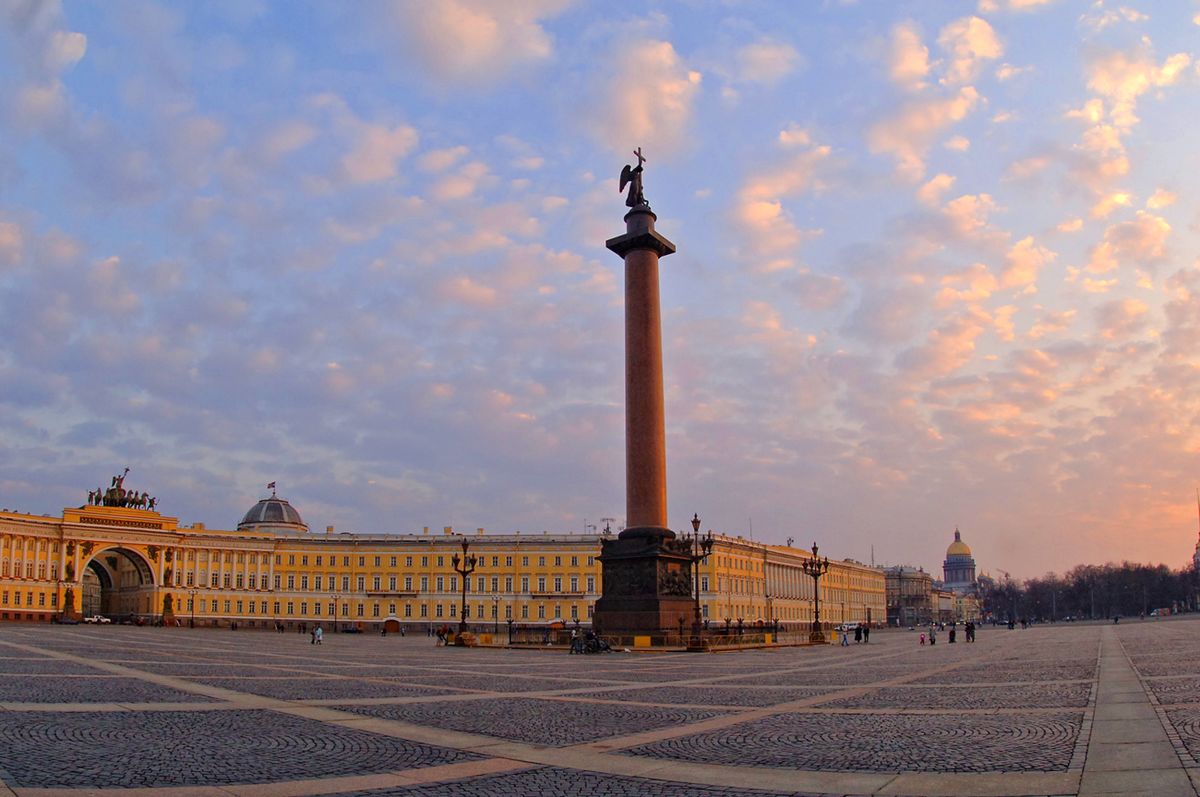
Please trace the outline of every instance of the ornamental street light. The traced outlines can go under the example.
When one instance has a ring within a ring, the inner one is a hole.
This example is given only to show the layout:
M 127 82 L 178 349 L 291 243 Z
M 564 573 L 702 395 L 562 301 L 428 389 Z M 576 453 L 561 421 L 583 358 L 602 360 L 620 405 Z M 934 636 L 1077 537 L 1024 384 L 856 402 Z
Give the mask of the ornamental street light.
M 189 604 L 191 616 L 190 619 L 189 627 L 194 628 L 195 626 L 195 597 L 198 591 L 194 588 L 190 588 L 188 591 L 189 596 Z
M 700 584 L 700 563 L 706 560 L 711 554 L 714 542 L 711 530 L 703 537 L 698 534 L 701 523 L 697 512 L 691 521 L 693 533 L 690 539 L 691 549 L 690 557 L 693 569 L 694 602 L 693 635 L 699 635 L 701 627 Z
M 819 579 L 829 571 L 829 562 L 827 557 L 823 560 L 818 558 L 818 545 L 814 542 L 812 549 L 812 557 L 802 563 L 802 570 L 814 580 L 814 619 L 811 627 L 810 642 L 815 643 L 825 643 L 826 639 L 820 623 L 819 592 Z
M 459 574 L 462 580 L 462 589 L 461 612 L 459 627 L 459 634 L 467 632 L 467 622 L 468 610 L 466 596 L 470 575 L 475 571 L 477 563 L 477 556 L 469 554 L 469 540 L 464 537 L 461 542 L 462 552 L 463 552 L 461 560 L 457 554 L 453 555 L 451 560 L 454 571 Z
M 338 631 L 338 622 L 337 618 L 338 602 L 342 596 L 335 592 L 330 595 L 333 605 L 333 631 L 336 635 Z
M 493 633 L 498 635 L 498 605 L 500 601 L 500 597 L 494 594 L 491 598 L 493 605 Z

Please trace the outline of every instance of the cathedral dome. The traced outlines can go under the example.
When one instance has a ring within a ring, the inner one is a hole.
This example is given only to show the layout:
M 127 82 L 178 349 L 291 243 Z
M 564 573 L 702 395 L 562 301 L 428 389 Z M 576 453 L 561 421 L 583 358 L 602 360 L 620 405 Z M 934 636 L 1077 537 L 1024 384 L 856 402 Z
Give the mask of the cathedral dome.
M 970 547 L 961 540 L 960 532 L 956 528 L 954 536 L 954 541 L 948 546 L 946 554 L 947 559 L 958 556 L 963 557 L 972 557 L 972 552 Z
M 304 531 L 308 531 L 308 526 L 304 522 L 296 509 L 291 506 L 288 501 L 280 498 L 273 494 L 270 498 L 262 499 L 247 511 L 237 527 L 239 531 L 245 531 L 261 529 L 274 529 Z

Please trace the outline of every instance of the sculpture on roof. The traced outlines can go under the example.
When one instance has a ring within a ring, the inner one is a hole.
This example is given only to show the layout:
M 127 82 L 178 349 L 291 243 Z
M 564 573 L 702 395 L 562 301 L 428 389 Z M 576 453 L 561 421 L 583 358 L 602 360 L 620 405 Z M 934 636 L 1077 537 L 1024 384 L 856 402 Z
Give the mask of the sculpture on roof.
M 155 510 L 158 500 L 144 491 L 140 493 L 133 490 L 127 490 L 123 485 L 130 470 L 127 466 L 121 474 L 112 476 L 109 489 L 88 490 L 88 504 L 96 506 L 119 507 Z

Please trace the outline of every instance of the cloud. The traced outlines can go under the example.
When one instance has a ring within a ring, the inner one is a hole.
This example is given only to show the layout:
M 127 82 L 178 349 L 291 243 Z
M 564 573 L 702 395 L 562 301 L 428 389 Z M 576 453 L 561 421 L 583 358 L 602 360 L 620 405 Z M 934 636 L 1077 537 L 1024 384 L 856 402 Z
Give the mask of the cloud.
M 976 263 L 966 269 L 943 277 L 941 281 L 942 288 L 937 295 L 934 303 L 939 307 L 945 307 L 957 302 L 977 303 L 989 298 L 999 287 L 999 283 L 987 266 L 981 263 Z
M 735 77 L 739 82 L 772 85 L 796 71 L 802 62 L 800 55 L 793 46 L 784 43 L 768 41 L 763 41 L 743 46 L 737 53 L 735 57 L 736 68 Z
M 938 38 L 938 44 L 946 52 L 949 59 L 941 83 L 949 85 L 965 84 L 977 77 L 985 61 L 999 58 L 1004 52 L 1003 47 L 991 26 L 983 18 L 972 16 L 954 21 L 943 27 Z
M 434 80 L 453 83 L 490 83 L 505 77 L 517 69 L 546 62 L 552 57 L 554 49 L 551 37 L 542 22 L 559 14 L 568 6 L 563 0 L 516 0 L 499 5 L 482 0 L 440 0 L 436 2 L 410 2 L 406 0 L 392 0 L 383 4 L 383 29 L 400 42 L 399 50 L 415 60 Z
M 980 0 L 978 7 L 979 13 L 995 13 L 1001 11 L 1014 11 L 1021 12 L 1034 10 L 1050 4 L 1057 0 Z
M 1089 12 L 1081 17 L 1081 22 L 1086 26 L 1096 31 L 1102 30 L 1112 25 L 1124 22 L 1129 23 L 1142 22 L 1148 20 L 1149 16 L 1135 9 L 1125 6 L 1114 9 L 1104 7 L 1102 3 L 1095 3 Z
M 889 76 L 894 83 L 908 90 L 918 90 L 927 86 L 926 79 L 930 70 L 928 48 L 922 43 L 919 29 L 913 21 L 900 23 L 893 27 L 888 62 Z
M 427 152 L 420 157 L 418 164 L 422 170 L 430 172 L 442 172 L 454 165 L 469 153 L 469 148 L 465 146 L 458 146 L 434 150 Z
M 1046 311 L 1030 328 L 1027 334 L 1030 339 L 1035 341 L 1052 334 L 1066 330 L 1071 324 L 1077 314 L 1077 310 L 1066 310 L 1064 311 Z
M 1097 308 L 1095 316 L 1099 334 L 1104 338 L 1110 340 L 1126 338 L 1145 328 L 1148 305 L 1136 299 L 1122 299 L 1108 302 Z
M 866 134 L 870 152 L 892 155 L 896 160 L 898 173 L 907 180 L 916 181 L 923 176 L 925 169 L 924 158 L 933 141 L 946 129 L 965 118 L 982 101 L 978 93 L 972 86 L 964 86 L 951 96 L 914 99 L 906 104 L 894 115 L 872 125 Z
M 1103 274 L 1123 266 L 1151 266 L 1164 261 L 1167 253 L 1167 242 L 1172 228 L 1164 219 L 1146 211 L 1138 211 L 1135 219 L 1109 226 L 1106 230 L 1102 242 L 1091 250 L 1087 268 L 1091 273 Z
M 630 43 L 610 60 L 618 69 L 607 78 L 601 92 L 601 100 L 593 105 L 591 128 L 597 139 L 618 152 L 626 152 L 637 146 L 644 146 L 649 159 L 662 156 L 685 145 L 701 80 L 701 74 L 686 67 L 669 41 L 641 40 Z
M 1076 217 L 1060 222 L 1055 229 L 1060 232 L 1067 233 L 1077 232 L 1083 228 L 1083 219 Z
M 756 270 L 771 272 L 795 267 L 801 244 L 820 234 L 821 230 L 800 228 L 792 219 L 784 205 L 784 200 L 824 188 L 825 174 L 830 168 L 832 149 L 826 145 L 808 146 L 766 169 L 747 178 L 737 193 L 733 214 L 734 222 L 745 243 L 745 251 Z M 796 146 L 789 142 L 784 146 L 790 151 Z
M 964 152 L 970 149 L 971 143 L 969 139 L 960 135 L 950 137 L 946 140 L 943 146 L 947 149 L 953 151 Z
M 398 162 L 416 148 L 419 140 L 418 130 L 404 123 L 394 125 L 366 121 L 353 112 L 341 97 L 329 93 L 313 98 L 312 106 L 329 111 L 337 128 L 348 142 L 349 148 L 338 162 L 341 176 L 349 182 L 359 184 L 386 181 L 399 175 Z
M 1161 188 L 1156 190 L 1146 202 L 1147 209 L 1160 209 L 1175 204 L 1179 197 L 1174 192 Z
M 1092 218 L 1103 218 L 1109 216 L 1117 207 L 1129 207 L 1132 203 L 1132 198 L 1127 192 L 1115 192 L 1101 198 L 1090 210 L 1090 214 Z
M 991 319 L 983 310 L 972 307 L 948 320 L 930 332 L 924 345 L 902 351 L 896 358 L 896 365 L 902 375 L 910 379 L 925 380 L 947 376 L 964 368 L 972 359 L 976 350 L 976 339 L 990 327 Z
M 995 74 L 998 81 L 1006 81 L 1023 74 L 1029 73 L 1033 71 L 1033 67 L 1029 66 L 1021 67 L 1017 67 L 1006 63 L 997 68 Z
M 1155 62 L 1153 53 L 1146 43 L 1130 51 L 1103 51 L 1090 58 L 1087 63 L 1088 87 L 1110 101 L 1109 117 L 1118 128 L 1128 129 L 1137 124 L 1136 105 L 1140 96 L 1152 88 L 1169 86 L 1175 82 L 1191 62 L 1190 56 L 1185 53 L 1178 53 L 1169 57 L 1160 65 Z
M 1015 287 L 1022 288 L 1035 286 L 1038 275 L 1042 269 L 1056 258 L 1057 254 L 1048 248 L 1036 244 L 1030 235 L 1013 244 L 1006 255 L 1007 264 L 1001 275 L 1001 281 L 1004 287 L 1009 288 Z
M 953 186 L 956 178 L 946 173 L 939 173 L 922 185 L 916 193 L 918 200 L 927 205 L 935 206 L 940 203 L 941 196 Z
M 15 266 L 22 260 L 24 250 L 24 231 L 16 222 L 7 221 L 0 217 L 0 265 Z

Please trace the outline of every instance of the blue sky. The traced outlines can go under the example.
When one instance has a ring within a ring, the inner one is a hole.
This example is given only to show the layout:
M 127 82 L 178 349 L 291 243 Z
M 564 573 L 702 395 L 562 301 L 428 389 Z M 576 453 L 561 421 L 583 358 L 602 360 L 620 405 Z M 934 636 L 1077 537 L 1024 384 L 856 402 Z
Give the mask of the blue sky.
M 272 480 L 315 528 L 405 532 L 432 527 L 573 531 L 623 513 L 622 270 L 602 242 L 624 230 L 617 176 L 637 145 L 647 154 L 646 194 L 679 252 L 662 264 L 670 513 L 679 528 L 697 511 L 715 531 L 818 543 L 838 556 L 937 566 L 957 525 L 983 568 L 1025 575 L 1113 558 L 1183 563 L 1196 543 L 1198 232 L 1195 174 L 1200 5 L 1194 2 L 681 2 L 57 3 L 0 2 L 0 506 L 53 514 L 122 469 L 182 520 L 229 528 Z

